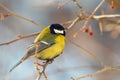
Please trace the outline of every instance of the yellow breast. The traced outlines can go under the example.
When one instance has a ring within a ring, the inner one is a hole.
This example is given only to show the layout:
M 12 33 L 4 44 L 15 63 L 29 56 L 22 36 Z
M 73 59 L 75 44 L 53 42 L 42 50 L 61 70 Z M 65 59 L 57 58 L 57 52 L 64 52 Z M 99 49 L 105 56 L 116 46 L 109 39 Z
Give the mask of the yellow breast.
M 36 55 L 36 57 L 43 60 L 50 59 L 51 59 L 61 54 L 65 46 L 65 37 L 61 35 L 58 35 L 55 39 L 55 44 L 48 48 L 40 52 Z

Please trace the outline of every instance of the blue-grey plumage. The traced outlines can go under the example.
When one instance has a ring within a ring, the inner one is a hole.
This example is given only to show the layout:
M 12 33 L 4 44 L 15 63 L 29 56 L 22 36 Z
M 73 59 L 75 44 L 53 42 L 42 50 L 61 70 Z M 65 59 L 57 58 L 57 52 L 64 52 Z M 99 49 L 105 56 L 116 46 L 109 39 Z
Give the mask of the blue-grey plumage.
M 35 49 L 35 44 L 32 45 L 28 48 L 25 56 L 18 62 L 17 63 L 15 66 L 13 66 L 12 70 L 11 68 L 9 72 L 10 72 L 20 64 L 30 57 L 35 55 L 36 47 Z M 48 44 L 44 44 L 46 43 L 42 41 L 40 42 L 36 43 L 40 45 L 38 48 L 38 52 L 39 52 L 53 45 L 55 43 L 53 42 Z

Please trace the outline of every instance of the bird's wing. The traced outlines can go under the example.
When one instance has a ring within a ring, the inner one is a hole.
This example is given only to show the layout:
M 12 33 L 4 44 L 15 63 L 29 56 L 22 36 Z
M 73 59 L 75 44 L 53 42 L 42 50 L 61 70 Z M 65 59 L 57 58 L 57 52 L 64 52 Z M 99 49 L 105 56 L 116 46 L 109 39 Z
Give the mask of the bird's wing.
M 10 72 L 20 64 L 30 57 L 30 56 L 35 55 L 36 48 L 35 44 L 32 44 L 27 50 L 27 51 L 24 57 L 14 66 L 12 66 L 14 67 L 10 69 Z M 39 52 L 53 45 L 54 44 L 56 43 L 54 42 L 50 42 L 48 43 L 44 41 L 41 41 L 37 43 L 41 46 L 38 47 L 38 51 L 36 52 Z
M 38 42 L 39 46 L 38 47 L 38 51 L 36 52 L 39 52 L 53 45 L 54 44 L 56 43 L 54 42 L 50 42 L 48 43 L 44 41 L 42 41 Z M 31 55 L 35 53 L 36 49 L 36 47 L 34 43 L 32 46 L 28 48 L 28 50 L 27 54 L 31 54 Z

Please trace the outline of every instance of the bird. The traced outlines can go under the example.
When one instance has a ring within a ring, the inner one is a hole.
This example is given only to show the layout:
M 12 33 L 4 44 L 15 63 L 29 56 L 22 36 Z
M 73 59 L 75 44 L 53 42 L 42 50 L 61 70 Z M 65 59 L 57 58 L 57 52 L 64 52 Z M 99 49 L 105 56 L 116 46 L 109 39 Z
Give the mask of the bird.
M 65 46 L 65 41 L 66 43 L 65 39 L 66 31 L 64 27 L 62 25 L 58 24 L 52 24 L 48 26 L 41 31 L 35 39 L 33 44 L 31 46 L 30 45 L 26 51 L 26 53 L 22 59 L 20 59 L 20 60 L 16 65 L 11 68 L 9 72 L 10 72 L 14 69 L 19 65 L 29 58 L 33 56 L 38 59 L 41 60 L 51 60 L 55 58 L 61 54 L 62 54 L 63 51 Z M 36 49 L 36 45 L 35 45 L 36 43 L 40 45 L 37 47 L 37 52 Z

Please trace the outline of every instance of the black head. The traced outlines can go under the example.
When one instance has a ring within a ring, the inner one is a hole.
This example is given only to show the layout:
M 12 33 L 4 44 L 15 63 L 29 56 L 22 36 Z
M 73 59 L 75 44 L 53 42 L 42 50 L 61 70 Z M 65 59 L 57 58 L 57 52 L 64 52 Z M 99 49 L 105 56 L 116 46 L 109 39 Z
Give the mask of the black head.
M 51 24 L 50 27 L 50 32 L 53 34 L 60 34 L 65 36 L 65 28 L 59 24 Z

